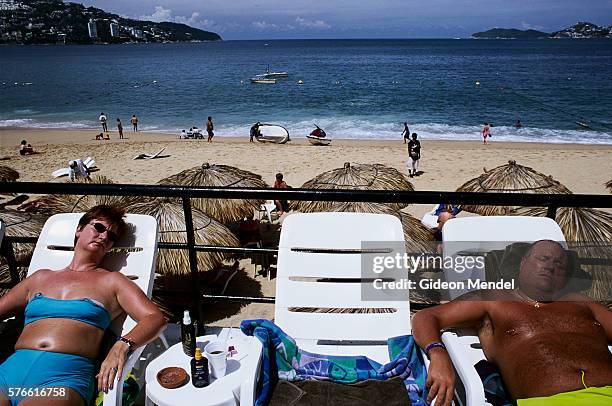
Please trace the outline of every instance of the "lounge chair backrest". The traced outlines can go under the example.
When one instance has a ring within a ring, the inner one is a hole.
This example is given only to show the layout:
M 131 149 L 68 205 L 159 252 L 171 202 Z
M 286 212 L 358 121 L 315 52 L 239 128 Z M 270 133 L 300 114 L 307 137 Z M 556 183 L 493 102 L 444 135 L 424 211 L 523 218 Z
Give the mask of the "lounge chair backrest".
M 113 250 L 105 257 L 102 266 L 108 270 L 121 272 L 132 279 L 150 298 L 152 292 L 157 244 L 157 223 L 154 217 L 145 215 L 129 214 L 125 218 L 129 226 L 127 231 L 114 246 Z M 74 237 L 78 222 L 84 213 L 56 214 L 47 220 L 38 239 L 28 271 L 28 276 L 40 269 L 50 269 L 57 270 L 62 269 L 68 265 L 73 255 Z M 115 334 L 125 334 L 137 324 L 129 317 L 125 321 L 116 319 L 110 327 Z
M 395 242 L 395 244 L 386 244 L 397 250 L 405 250 L 403 229 L 399 219 L 391 215 L 352 213 L 300 213 L 290 215 L 284 220 L 280 238 L 277 271 L 275 321 L 282 329 L 297 340 L 325 340 L 386 341 L 389 337 L 410 334 L 410 307 L 408 299 L 401 301 L 363 301 L 361 283 L 357 283 L 362 277 L 362 242 L 367 241 Z M 319 313 L 291 311 L 300 308 L 350 308 L 393 309 L 393 312 L 365 313 L 335 312 Z M 329 282 L 329 278 L 344 278 Z M 317 347 L 308 347 L 312 351 Z
M 445 224 L 442 230 L 445 257 L 469 256 L 470 252 L 481 255 L 492 250 L 503 249 L 508 245 L 514 242 L 533 242 L 544 239 L 565 242 L 565 238 L 559 226 L 554 220 L 544 217 L 514 216 L 475 216 L 450 219 Z M 451 268 L 445 268 L 446 280 L 456 282 L 471 279 L 485 279 L 484 267 L 479 269 L 469 269 L 462 272 L 456 272 Z M 449 291 L 450 300 L 468 291 L 468 289 L 454 289 Z

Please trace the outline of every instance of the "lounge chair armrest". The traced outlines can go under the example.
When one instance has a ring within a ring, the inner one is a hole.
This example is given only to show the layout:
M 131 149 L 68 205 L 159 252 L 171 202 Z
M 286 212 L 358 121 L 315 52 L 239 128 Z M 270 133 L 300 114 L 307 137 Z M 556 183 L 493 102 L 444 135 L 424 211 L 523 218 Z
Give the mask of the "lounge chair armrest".
M 244 379 L 240 386 L 240 392 L 239 396 L 233 395 L 240 400 L 239 401 L 240 406 L 254 406 L 257 394 L 257 386 L 262 367 L 263 351 L 263 347 L 260 347 L 259 357 L 250 364 L 248 369 L 252 373 Z
M 134 366 L 139 359 L 144 349 L 144 346 L 141 346 L 134 351 L 126 360 L 124 366 L 121 379 L 113 385 L 113 389 L 108 391 L 108 393 L 104 394 L 103 401 L 104 406 L 122 406 L 123 382 Z
M 484 405 L 490 405 L 485 400 L 483 383 L 474 366 L 476 358 L 485 359 L 484 353 L 481 349 L 472 347 L 471 343 L 479 343 L 478 336 L 460 336 L 454 332 L 443 332 L 442 339 L 445 345 L 454 367 L 465 389 L 467 406 Z

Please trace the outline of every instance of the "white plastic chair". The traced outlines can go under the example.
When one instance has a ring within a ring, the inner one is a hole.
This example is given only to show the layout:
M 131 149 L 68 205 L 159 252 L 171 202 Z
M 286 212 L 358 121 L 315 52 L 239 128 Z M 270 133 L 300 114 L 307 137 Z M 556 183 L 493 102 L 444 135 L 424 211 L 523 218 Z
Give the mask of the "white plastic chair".
M 133 160 L 144 159 L 154 159 L 158 157 L 166 148 L 165 146 L 158 151 L 157 152 L 152 154 L 146 153 L 142 153 L 134 157 Z
M 533 242 L 544 239 L 553 240 L 561 243 L 565 242 L 565 238 L 558 224 L 553 219 L 542 217 L 514 216 L 479 216 L 450 219 L 446 222 L 442 230 L 445 257 L 468 256 L 470 252 L 481 255 L 487 251 L 501 249 L 514 242 Z M 484 389 L 481 379 L 474 366 L 478 361 L 486 359 L 481 347 L 476 331 L 468 328 L 454 331 L 448 331 L 442 334 L 442 339 L 464 388 L 465 396 L 456 396 L 455 401 L 460 405 L 477 406 L 488 405 L 485 400 Z M 465 281 L 469 279 L 485 279 L 484 269 L 468 269 L 464 272 L 460 273 L 449 268 L 444 270 L 447 281 Z M 456 289 L 449 292 L 451 300 L 469 290 Z
M 421 222 L 424 226 L 428 228 L 433 229 L 437 228 L 438 224 L 437 219 L 438 221 L 438 216 L 436 215 L 435 214 L 438 209 L 440 205 L 439 204 L 434 206 L 432 210 L 424 214 L 421 220 Z
M 145 215 L 127 214 L 126 221 L 131 227 L 115 244 L 114 248 L 106 255 L 101 266 L 111 271 L 118 271 L 128 276 L 150 297 L 152 292 L 156 257 L 158 225 L 154 217 Z M 56 214 L 47 220 L 38 239 L 28 271 L 28 276 L 40 269 L 62 269 L 68 265 L 73 255 L 74 237 L 78 222 L 83 213 Z M 123 336 L 133 329 L 137 323 L 128 316 L 125 320 L 117 319 L 110 326 L 111 330 L 118 336 Z M 104 396 L 104 406 L 122 405 L 123 384 L 118 384 Z M 122 382 L 138 360 L 144 348 L 142 345 L 132 353 L 126 360 L 123 371 Z M 123 248 L 129 248 L 129 253 L 124 250 L 117 250 Z
M 260 205 L 260 209 L 259 211 L 260 213 L 264 212 L 267 217 L 270 224 L 272 223 L 272 212 L 276 211 L 276 206 L 274 202 L 270 200 L 265 203 Z
M 403 228 L 399 220 L 392 215 L 352 213 L 295 213 L 286 217 L 281 231 L 277 269 L 275 313 L 275 323 L 294 339 L 301 349 L 315 353 L 339 355 L 364 355 L 382 364 L 389 362 L 387 338 L 411 334 L 410 305 L 407 295 L 402 301 L 374 301 L 362 300 L 362 283 L 356 283 L 354 279 L 362 279 L 362 241 L 393 242 L 386 244 L 396 252 L 403 254 L 405 247 Z M 317 313 L 292 311 L 298 307 L 321 308 L 391 308 L 395 312 L 385 313 Z M 255 378 L 241 387 L 241 405 L 251 405 L 255 394 L 255 386 L 246 387 L 257 383 Z M 330 282 L 329 278 L 342 278 Z

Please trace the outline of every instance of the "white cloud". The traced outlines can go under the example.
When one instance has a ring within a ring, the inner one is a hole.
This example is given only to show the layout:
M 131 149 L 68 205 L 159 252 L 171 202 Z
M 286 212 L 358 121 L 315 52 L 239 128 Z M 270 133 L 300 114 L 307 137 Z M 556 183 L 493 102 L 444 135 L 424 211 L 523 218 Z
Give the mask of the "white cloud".
M 199 21 L 200 13 L 194 11 L 190 17 L 180 16 L 176 16 L 174 19 L 175 22 L 184 24 L 192 26 L 195 25 L 201 24 L 201 23 L 200 19 Z
M 543 30 L 544 28 L 543 26 L 537 25 L 532 25 L 524 21 L 521 21 L 521 27 L 525 30 L 531 29 L 536 30 Z
M 156 6 L 153 14 L 149 15 L 141 15 L 138 19 L 149 21 L 158 22 L 173 21 L 171 16 L 172 12 L 170 9 L 166 9 L 161 6 Z
M 266 22 L 267 21 L 252 21 L 252 26 L 258 29 L 263 30 L 278 30 L 279 26 L 275 24 Z
M 322 20 L 315 20 L 313 21 L 305 19 L 300 17 L 296 17 L 295 21 L 300 27 L 304 28 L 325 29 L 330 29 L 331 25 L 326 22 Z

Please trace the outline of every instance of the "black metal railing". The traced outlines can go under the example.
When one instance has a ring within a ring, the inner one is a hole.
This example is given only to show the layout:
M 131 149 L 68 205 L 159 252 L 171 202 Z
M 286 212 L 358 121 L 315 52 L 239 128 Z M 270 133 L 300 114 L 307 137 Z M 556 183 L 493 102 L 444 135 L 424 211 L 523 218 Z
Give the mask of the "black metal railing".
M 221 251 L 229 253 L 244 253 L 275 254 L 278 249 L 268 248 L 242 248 L 201 245 L 195 244 L 191 203 L 191 198 L 210 198 L 275 200 L 392 203 L 433 204 L 444 202 L 451 202 L 455 204 L 502 205 L 537 207 L 547 207 L 547 216 L 554 219 L 558 208 L 567 207 L 612 208 L 612 195 L 562 194 L 475 193 L 467 192 L 411 191 L 319 190 L 294 188 L 290 189 L 271 189 L 220 187 L 194 187 L 163 185 L 109 184 L 18 182 L 0 182 L 0 193 L 57 194 L 122 196 L 170 197 L 181 198 L 184 212 L 187 237 L 187 243 L 158 243 L 159 249 L 187 249 L 189 253 L 190 271 L 193 283 L 192 294 L 193 307 L 199 320 L 200 300 L 205 299 L 274 303 L 274 297 L 247 297 L 220 295 L 202 295 L 198 290 L 198 275 L 196 253 L 200 251 Z M 16 264 L 12 248 L 12 243 L 35 243 L 37 238 L 33 237 L 5 237 L 2 244 L 2 253 L 8 260 L 11 281 L 7 283 L 0 283 L 0 288 L 10 288 L 19 282 Z M 170 291 L 155 291 L 159 294 L 173 295 Z

